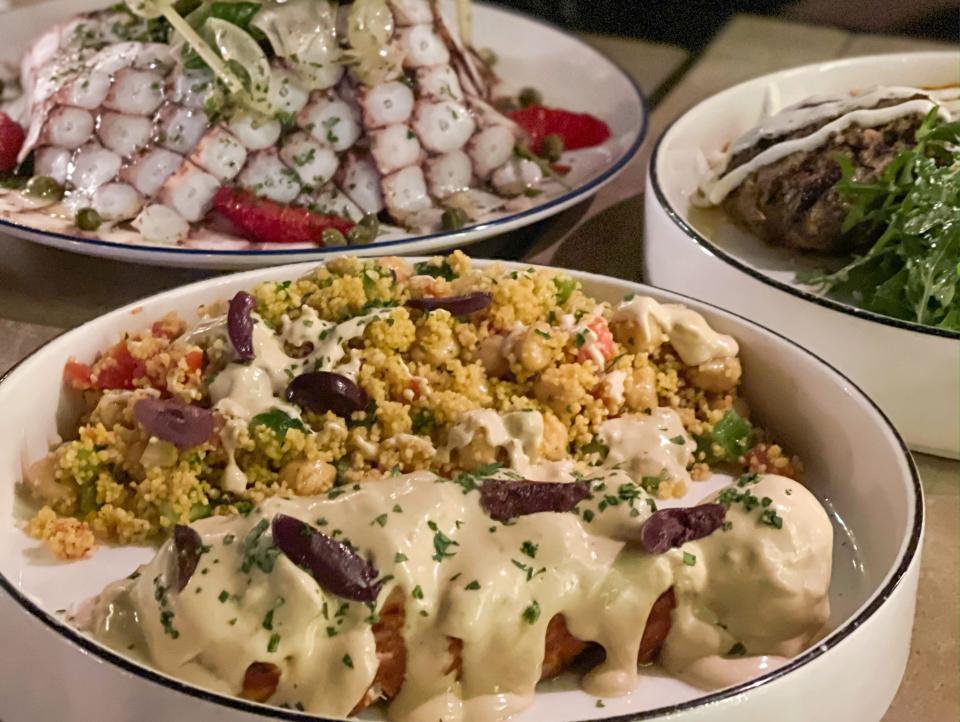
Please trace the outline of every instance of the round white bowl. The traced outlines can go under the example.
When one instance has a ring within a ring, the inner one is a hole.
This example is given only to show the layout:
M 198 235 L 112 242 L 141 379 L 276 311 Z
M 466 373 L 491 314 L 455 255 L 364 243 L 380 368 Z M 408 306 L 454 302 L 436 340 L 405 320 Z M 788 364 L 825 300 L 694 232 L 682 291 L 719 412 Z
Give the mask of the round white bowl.
M 668 292 L 605 277 L 571 271 L 600 300 L 617 301 L 626 293 L 649 294 L 662 301 L 682 302 L 701 312 L 717 330 L 737 336 L 745 369 L 744 392 L 756 418 L 805 461 L 807 483 L 829 511 L 835 525 L 831 634 L 782 668 L 741 685 L 713 693 L 704 693 L 666 676 L 648 673 L 634 693 L 597 708 L 594 698 L 579 691 L 568 680 L 546 686 L 531 709 L 518 717 L 517 722 L 605 719 L 611 722 L 652 719 L 688 722 L 805 722 L 816 719 L 874 722 L 882 716 L 897 689 L 908 657 L 924 524 L 921 487 L 911 457 L 890 422 L 856 386 L 822 360 L 779 335 L 732 314 Z M 25 466 L 43 455 L 59 429 L 64 430 L 75 416 L 60 385 L 63 363 L 70 355 L 88 361 L 125 331 L 140 329 L 173 309 L 193 321 L 198 304 L 224 298 L 259 281 L 293 278 L 312 267 L 301 264 L 221 277 L 167 292 L 108 314 L 56 338 L 22 362 L 0 382 L 0 562 L 0 636 L 8 650 L 0 658 L 0 718 L 7 722 L 65 719 L 111 721 L 203 719 L 207 722 L 274 719 L 303 720 L 315 718 L 204 691 L 132 662 L 63 623 L 56 611 L 98 592 L 106 582 L 124 575 L 154 552 L 141 547 L 100 548 L 89 561 L 57 563 L 16 525 L 28 512 L 13 490 Z
M 701 169 L 698 159 L 713 154 L 761 120 L 766 102 L 775 98 L 781 107 L 813 95 L 862 89 L 878 84 L 932 86 L 960 83 L 960 52 L 928 52 L 853 58 L 800 67 L 750 80 L 703 101 L 677 120 L 660 138 L 651 158 L 645 197 L 644 263 L 646 276 L 653 284 L 699 297 L 776 329 L 819 354 L 859 384 L 892 419 L 912 449 L 960 459 L 960 334 L 893 319 L 815 294 L 794 280 L 797 271 L 811 266 L 815 261 L 784 249 L 775 249 L 716 215 L 691 213 L 690 194 L 696 189 Z

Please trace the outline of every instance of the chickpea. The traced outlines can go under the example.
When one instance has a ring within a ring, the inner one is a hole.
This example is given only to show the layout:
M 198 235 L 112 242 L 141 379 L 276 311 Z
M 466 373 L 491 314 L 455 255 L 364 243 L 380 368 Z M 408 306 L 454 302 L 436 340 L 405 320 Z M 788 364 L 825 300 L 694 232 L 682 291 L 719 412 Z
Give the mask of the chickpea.
M 633 411 L 639 411 L 656 408 L 658 404 L 654 367 L 646 366 L 639 369 L 634 369 L 631 376 L 629 376 L 625 384 L 625 400 L 627 408 Z
M 488 375 L 494 377 L 499 378 L 505 376 L 509 371 L 509 365 L 507 360 L 502 353 L 504 340 L 502 335 L 496 334 L 488 337 L 481 342 L 478 349 L 478 356 Z
M 66 499 L 69 495 L 70 491 L 56 480 L 56 472 L 58 461 L 55 453 L 50 453 L 30 466 L 23 475 L 23 483 L 35 499 L 44 503 L 51 503 Z
M 299 496 L 313 496 L 324 492 L 332 487 L 336 476 L 336 470 L 333 465 L 322 461 L 295 460 L 286 464 L 280 474 L 280 479 Z
M 551 359 L 550 350 L 546 344 L 544 338 L 537 334 L 534 328 L 525 333 L 519 344 L 514 347 L 514 356 L 526 370 L 536 373 L 541 371 L 549 365 Z
M 738 357 L 729 357 L 720 359 L 713 359 L 702 364 L 689 372 L 688 377 L 691 383 L 695 386 L 711 393 L 724 393 L 733 390 L 739 382 L 742 374 L 742 367 Z
M 633 321 L 618 321 L 611 324 L 611 330 L 615 340 L 633 353 L 646 352 L 652 352 L 664 341 L 664 334 L 662 329 L 654 318 L 648 319 L 649 335 L 645 331 L 643 325 Z
M 398 257 L 394 256 L 392 257 L 385 257 L 380 259 L 379 263 L 381 267 L 391 269 L 394 273 L 396 282 L 401 283 L 406 281 L 412 276 L 412 270 L 410 265 L 404 260 Z

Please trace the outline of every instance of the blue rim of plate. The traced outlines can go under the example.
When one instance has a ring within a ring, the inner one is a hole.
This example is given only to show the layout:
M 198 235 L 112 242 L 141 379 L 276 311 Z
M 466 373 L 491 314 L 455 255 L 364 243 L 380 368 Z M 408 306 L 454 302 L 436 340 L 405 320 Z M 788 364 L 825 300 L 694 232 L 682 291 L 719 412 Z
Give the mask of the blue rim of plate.
M 867 321 L 879 323 L 899 329 L 944 338 L 960 340 L 960 332 L 921 324 L 884 315 L 811 292 L 797 286 L 775 279 L 756 269 L 720 248 L 692 227 L 668 200 L 660 182 L 657 168 L 660 150 L 664 141 L 674 126 L 688 114 L 689 110 L 670 123 L 657 140 L 652 151 L 648 171 L 648 176 L 658 203 L 672 221 L 692 240 L 715 257 L 760 282 L 801 299 L 831 310 Z M 864 58 L 851 58 L 848 60 L 861 60 Z M 758 238 L 757 244 L 764 243 Z
M 520 17 L 549 28 L 572 40 L 616 69 L 634 90 L 640 106 L 640 124 L 632 143 L 611 166 L 583 185 L 566 192 L 542 204 L 514 214 L 452 232 L 435 233 L 388 241 L 380 241 L 362 246 L 366 249 L 390 249 L 400 245 L 442 238 L 450 238 L 450 248 L 459 245 L 457 239 L 519 221 L 534 215 L 538 215 L 558 206 L 588 197 L 622 170 L 635 156 L 645 140 L 649 126 L 649 110 L 647 98 L 637 82 L 621 65 L 593 47 L 585 41 L 553 23 L 525 13 L 497 5 L 478 3 L 499 12 Z M 0 230 L 7 228 L 34 235 L 61 240 L 80 247 L 100 247 L 123 250 L 143 255 L 143 260 L 168 254 L 187 257 L 194 256 L 207 256 L 226 259 L 255 257 L 274 258 L 310 254 L 321 258 L 328 255 L 343 255 L 344 247 L 265 250 L 213 250 L 118 243 L 53 231 L 45 231 L 12 221 L 0 218 Z
M 855 632 L 877 612 L 899 587 L 911 565 L 917 561 L 925 522 L 924 495 L 916 463 L 905 442 L 887 415 L 859 386 L 825 359 L 785 336 L 744 316 L 683 294 L 636 282 L 621 281 L 663 292 L 706 307 L 769 333 L 816 360 L 839 378 L 876 413 L 896 442 L 908 469 L 914 498 L 913 511 L 914 517 L 901 558 L 873 599 L 861 611 L 844 623 L 840 629 L 825 640 L 792 659 L 785 665 L 741 684 L 707 694 L 688 701 L 653 709 L 609 717 L 591 718 L 584 722 L 642 722 L 648 720 L 665 720 L 679 713 L 699 709 L 740 696 L 774 682 L 813 661 L 834 648 Z M 16 587 L 4 574 L 0 572 L 0 589 L 7 593 L 17 604 L 51 630 L 96 659 L 110 663 L 139 678 L 201 701 L 258 716 L 263 719 L 280 719 L 292 722 L 344 722 L 336 719 L 249 701 L 196 687 L 135 662 L 99 644 L 44 609 Z M 78 329 L 71 329 L 47 341 L 0 376 L 0 386 L 20 366 L 61 336 Z M 587 272 L 576 272 L 585 278 L 609 278 Z M 211 283 L 209 279 L 185 286 Z

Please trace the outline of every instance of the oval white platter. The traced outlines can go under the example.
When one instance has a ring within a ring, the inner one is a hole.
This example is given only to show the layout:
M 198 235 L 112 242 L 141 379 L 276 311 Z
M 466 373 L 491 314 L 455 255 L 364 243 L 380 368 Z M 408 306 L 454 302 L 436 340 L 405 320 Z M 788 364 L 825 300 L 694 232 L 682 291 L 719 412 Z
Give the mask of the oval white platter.
M 165 246 L 142 241 L 134 231 L 115 230 L 106 238 L 80 231 L 69 221 L 36 212 L 17 212 L 0 197 L 0 231 L 43 244 L 80 253 L 144 264 L 209 269 L 236 269 L 323 259 L 341 255 L 374 255 L 426 253 L 466 245 L 494 235 L 521 228 L 555 214 L 591 196 L 618 173 L 640 148 L 647 125 L 645 102 L 641 91 L 622 69 L 581 40 L 543 22 L 507 9 L 474 3 L 474 43 L 479 48 L 491 48 L 498 56 L 497 70 L 506 84 L 516 88 L 528 86 L 539 88 L 547 105 L 594 114 L 609 124 L 612 136 L 600 146 L 566 153 L 561 161 L 572 168 L 563 181 L 569 188 L 553 184 L 525 210 L 492 214 L 487 220 L 457 231 L 415 235 L 398 229 L 383 233 L 375 244 L 345 248 L 320 248 L 312 245 L 255 243 L 206 230 L 183 246 Z M 55 0 L 5 13 L 0 28 L 0 61 L 17 63 L 24 48 L 42 30 L 77 13 L 107 6 L 110 0 Z
M 755 417 L 806 463 L 805 481 L 829 511 L 835 527 L 830 633 L 787 665 L 736 687 L 708 694 L 650 668 L 631 695 L 602 702 L 580 691 L 572 675 L 540 687 L 534 706 L 516 718 L 518 722 L 664 719 L 686 722 L 807 722 L 812 719 L 877 721 L 891 701 L 902 676 L 909 649 L 923 529 L 922 495 L 916 470 L 903 443 L 886 418 L 856 386 L 822 360 L 775 333 L 707 304 L 646 286 L 579 272 L 570 272 L 597 299 L 615 302 L 628 293 L 648 294 L 662 301 L 684 303 L 702 313 L 713 327 L 738 338 L 745 372 L 742 390 Z M 152 556 L 153 549 L 142 547 L 102 548 L 88 560 L 59 564 L 18 526 L 31 512 L 13 490 L 25 466 L 41 457 L 72 416 L 59 382 L 67 357 L 88 361 L 125 331 L 142 328 L 172 310 L 193 322 L 198 304 L 228 297 L 263 280 L 283 280 L 299 276 L 312 266 L 300 264 L 221 277 L 176 289 L 121 308 L 54 339 L 0 380 L 0 561 L 0 636 L 15 654 L 0 655 L 0 717 L 7 722 L 46 719 L 96 719 L 107 722 L 135 719 L 203 719 L 209 722 L 273 719 L 307 720 L 315 717 L 210 693 L 154 671 L 112 652 L 66 624 L 58 611 L 85 599 Z M 698 500 L 730 478 L 717 474 L 711 480 L 695 484 L 682 504 Z M 383 719 L 381 711 L 367 710 L 364 719 Z
M 683 293 L 691 293 L 779 330 L 827 359 L 864 388 L 890 416 L 913 449 L 960 459 L 960 333 L 883 316 L 823 295 L 795 280 L 798 272 L 824 266 L 822 259 L 767 245 L 716 210 L 705 212 L 688 202 L 703 172 L 702 161 L 758 123 L 773 98 L 780 108 L 810 96 L 860 90 L 880 84 L 937 87 L 960 83 L 960 51 L 943 51 L 848 58 L 795 68 L 752 79 L 704 100 L 675 121 L 658 141 L 651 159 L 645 198 L 644 269 L 651 283 Z

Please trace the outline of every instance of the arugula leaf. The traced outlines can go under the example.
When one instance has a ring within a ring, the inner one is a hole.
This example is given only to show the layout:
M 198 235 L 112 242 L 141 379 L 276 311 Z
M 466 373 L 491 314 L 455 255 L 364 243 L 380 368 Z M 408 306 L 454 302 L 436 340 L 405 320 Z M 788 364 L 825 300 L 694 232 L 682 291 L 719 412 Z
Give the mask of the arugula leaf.
M 739 416 L 733 409 L 729 409 L 708 434 L 695 437 L 698 452 L 704 452 L 707 463 L 714 463 L 724 461 L 735 461 L 749 449 L 753 438 L 753 429 L 751 423 Z
M 899 152 L 873 182 L 856 181 L 854 165 L 848 157 L 837 157 L 843 175 L 835 188 L 849 206 L 842 230 L 853 239 L 875 239 L 870 249 L 835 272 L 802 276 L 797 279 L 878 313 L 943 329 L 960 330 L 960 161 L 960 122 L 945 123 L 934 108 L 925 118 L 916 132 L 916 146 Z

